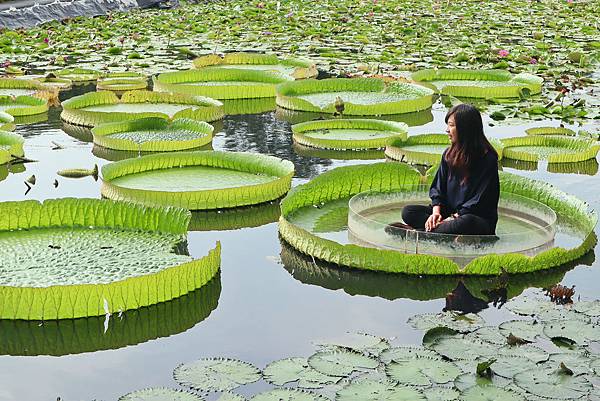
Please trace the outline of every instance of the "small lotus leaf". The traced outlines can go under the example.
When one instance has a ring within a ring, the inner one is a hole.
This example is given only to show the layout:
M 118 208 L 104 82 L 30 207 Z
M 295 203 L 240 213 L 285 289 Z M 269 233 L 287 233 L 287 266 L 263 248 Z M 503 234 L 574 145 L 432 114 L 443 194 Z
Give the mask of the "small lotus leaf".
M 516 384 L 523 389 L 537 396 L 563 400 L 578 399 L 587 395 L 592 388 L 592 384 L 588 380 L 586 376 L 577 376 L 564 374 L 557 370 L 549 369 L 537 369 L 530 371 L 519 373 L 514 378 Z
M 178 366 L 174 372 L 174 378 L 180 385 L 203 391 L 224 391 L 233 389 L 239 386 L 257 381 L 261 378 L 260 370 L 248 363 L 239 360 L 216 358 L 207 358 Z
M 531 316 L 536 315 L 543 311 L 546 311 L 555 309 L 556 305 L 549 301 L 536 298 L 528 297 L 520 297 L 510 301 L 506 303 L 505 308 L 517 314 Z
M 500 331 L 503 335 L 506 343 L 506 338 L 511 334 L 512 334 L 527 341 L 533 342 L 537 337 L 543 333 L 543 325 L 538 322 L 534 320 L 512 320 L 514 321 L 503 322 L 499 327 Z
M 346 333 L 342 338 L 329 342 L 323 342 L 318 345 L 325 346 L 332 346 L 345 348 L 349 348 L 358 352 L 365 352 L 377 356 L 384 350 L 389 348 L 389 344 L 387 340 L 381 337 L 363 333 Z
M 536 363 L 541 362 L 548 360 L 549 353 L 542 349 L 538 347 L 531 345 L 518 345 L 514 346 L 511 346 L 498 349 L 498 354 L 505 357 L 522 357 L 527 358 Z
M 215 400 L 218 401 L 246 401 L 245 397 L 235 393 L 227 391 L 228 392 L 224 392 Z
M 391 362 L 399 362 L 411 360 L 415 358 L 425 357 L 431 359 L 441 359 L 440 355 L 433 351 L 423 347 L 419 347 L 402 346 L 398 347 L 393 347 L 386 350 L 380 355 L 380 359 L 383 363 L 387 364 Z
M 457 390 L 451 388 L 439 387 L 433 387 L 423 391 L 427 401 L 452 401 L 457 400 L 460 394 Z
M 600 300 L 593 301 L 583 301 L 575 303 L 573 307 L 575 311 L 579 312 L 591 317 L 596 317 L 600 316 Z
M 505 401 L 526 401 L 526 398 L 519 394 L 493 385 L 483 387 L 475 386 L 464 391 L 461 395 L 461 400 L 466 401 L 496 401 L 500 400 Z
M 592 374 L 594 371 L 591 365 L 592 361 L 588 356 L 584 354 L 570 353 L 558 353 L 550 355 L 548 362 L 545 364 L 550 366 L 549 367 L 558 369 L 563 363 L 568 369 L 574 372 L 575 375 L 588 374 Z
M 600 326 L 582 322 L 576 320 L 574 321 L 555 320 L 555 321 L 546 322 L 544 326 L 544 334 L 550 338 L 559 337 L 563 337 L 574 341 L 579 344 L 586 344 L 590 341 L 600 341 Z
M 417 401 L 421 400 L 425 401 L 425 397 L 420 392 L 415 389 L 401 386 L 390 382 L 381 382 L 367 379 L 355 381 L 337 392 L 336 401 Z
M 138 390 L 119 397 L 119 401 L 201 401 L 204 399 L 198 395 L 181 390 L 177 390 L 169 388 L 148 388 L 146 389 Z
M 491 386 L 504 387 L 512 382 L 510 380 L 497 375 L 493 375 L 490 377 L 482 377 L 478 376 L 473 373 L 466 373 L 457 377 L 454 382 L 454 387 L 460 391 L 463 391 L 474 386 L 479 387 L 486 387 Z
M 326 375 L 341 377 L 349 375 L 354 371 L 364 368 L 367 369 L 373 369 L 377 367 L 379 363 L 374 359 L 353 351 L 337 350 L 335 351 L 329 351 L 317 352 L 308 358 L 308 362 L 311 367 Z
M 448 338 L 440 340 L 431 345 L 431 348 L 441 355 L 451 360 L 475 360 L 480 357 L 485 358 L 493 358 L 497 353 L 497 348 L 490 344 L 464 338 Z
M 413 316 L 407 320 L 409 324 L 416 329 L 423 330 L 428 330 L 437 327 L 446 327 L 464 333 L 473 331 L 483 326 L 484 322 L 482 318 L 474 314 L 460 314 L 452 312 L 444 312 L 446 313 L 430 314 L 422 314 Z
M 485 326 L 467 335 L 466 338 L 473 338 L 482 341 L 497 345 L 506 345 L 506 336 L 501 333 L 497 327 Z
M 292 389 L 276 389 L 258 394 L 251 398 L 251 401 L 327 401 L 324 397 L 313 393 Z
M 269 382 L 276 385 L 283 385 L 287 383 L 298 381 L 298 387 L 305 388 L 321 388 L 326 384 L 338 382 L 339 377 L 332 377 L 323 374 L 310 367 L 306 358 L 289 358 L 273 362 L 266 367 L 263 372 L 264 378 Z
M 418 358 L 399 362 L 393 362 L 386 367 L 386 373 L 391 379 L 401 384 L 415 385 L 420 386 L 428 386 L 434 383 L 440 384 L 449 382 L 453 380 L 462 373 L 456 365 L 451 362 L 441 360 L 425 358 Z
M 512 378 L 516 374 L 528 370 L 532 369 L 536 369 L 536 363 L 533 361 L 525 357 L 520 357 L 514 356 L 510 357 L 504 356 L 498 356 L 496 360 L 491 367 L 492 372 L 497 375 L 508 378 Z

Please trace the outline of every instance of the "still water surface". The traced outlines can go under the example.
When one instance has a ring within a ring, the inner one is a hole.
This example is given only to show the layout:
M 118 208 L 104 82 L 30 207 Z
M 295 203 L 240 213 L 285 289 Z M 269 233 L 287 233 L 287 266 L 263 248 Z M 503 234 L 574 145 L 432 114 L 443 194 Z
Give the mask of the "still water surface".
M 311 355 L 316 340 L 335 339 L 347 331 L 361 331 L 394 338 L 400 343 L 419 343 L 422 334 L 405 324 L 409 316 L 419 313 L 440 311 L 445 305 L 444 296 L 458 284 L 458 278 L 421 278 L 356 272 L 330 267 L 303 257 L 281 244 L 278 238 L 275 207 L 268 206 L 240 213 L 260 214 L 267 224 L 258 227 L 220 231 L 191 231 L 188 236 L 190 254 L 201 258 L 218 239 L 222 244 L 222 266 L 220 276 L 208 286 L 186 297 L 155 307 L 111 317 L 107 324 L 102 317 L 62 322 L 0 322 L 0 400 L 54 401 L 59 395 L 64 400 L 113 400 L 130 391 L 153 386 L 175 386 L 171 372 L 178 364 L 203 357 L 219 356 L 243 359 L 262 368 L 271 361 L 285 357 Z M 41 199 L 67 197 L 100 197 L 100 183 L 91 178 L 67 179 L 56 176 L 56 171 L 65 168 L 91 168 L 96 162 L 100 167 L 108 162 L 97 155 L 115 159 L 132 155 L 107 154 L 93 147 L 85 131 L 64 132 L 59 117 L 60 109 L 53 108 L 46 121 L 18 127 L 17 132 L 26 137 L 25 150 L 27 157 L 40 161 L 14 169 L 0 184 L 0 200 Z M 216 150 L 247 151 L 273 155 L 292 161 L 296 167 L 294 185 L 300 184 L 332 168 L 343 165 L 374 162 L 382 153 L 374 153 L 362 160 L 329 159 L 336 153 L 314 153 L 292 146 L 290 124 L 282 111 L 254 115 L 227 116 L 216 128 L 223 131 L 215 136 L 212 147 Z M 509 282 L 508 297 L 517 295 L 527 288 L 543 287 L 558 283 L 576 286 L 577 295 L 584 299 L 597 299 L 600 264 L 591 252 L 577 263 L 562 269 L 514 278 Z M 598 210 L 600 181 L 595 160 L 590 170 L 595 174 L 549 173 L 546 164 L 540 162 L 537 171 L 505 170 L 546 181 L 587 201 Z M 413 118 L 410 133 L 443 132 L 445 108 L 438 104 L 433 111 Z M 524 128 L 541 125 L 532 123 L 521 126 L 487 127 L 487 134 L 496 137 L 524 135 Z M 505 311 L 491 304 L 481 315 L 492 324 L 505 316 Z M 466 285 L 479 290 L 475 295 L 488 300 L 480 291 L 490 285 L 486 279 L 471 279 Z M 269 388 L 263 381 L 241 390 L 245 396 Z M 24 181 L 33 173 L 38 182 L 26 197 Z M 200 217 L 196 229 L 224 228 L 224 223 L 205 224 Z M 90 88 L 78 88 L 66 96 L 72 96 Z M 64 149 L 52 150 L 53 142 L 63 145 Z M 52 185 L 57 177 L 59 181 L 58 189 Z M 223 222 L 232 216 L 223 213 Z M 22 356 L 42 353 L 47 356 Z

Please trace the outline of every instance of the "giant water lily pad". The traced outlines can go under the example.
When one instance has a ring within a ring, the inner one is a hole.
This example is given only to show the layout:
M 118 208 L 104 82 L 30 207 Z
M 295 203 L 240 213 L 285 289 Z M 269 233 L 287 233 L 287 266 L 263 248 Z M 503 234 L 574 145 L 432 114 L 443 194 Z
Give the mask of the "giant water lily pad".
M 447 134 L 420 134 L 411 136 L 406 139 L 396 139 L 392 141 L 386 146 L 385 153 L 387 157 L 391 159 L 415 164 L 432 165 L 439 163 L 441 156 L 446 149 L 451 145 Z M 503 153 L 503 145 L 498 139 L 488 138 L 498 155 L 498 159 L 501 160 Z
M 46 200 L 43 204 L 33 201 L 1 203 L 0 239 L 3 264 L 0 282 L 0 318 L 21 319 L 55 319 L 102 315 L 146 306 L 178 297 L 204 285 L 217 273 L 219 266 L 219 246 L 205 257 L 197 260 L 176 249 L 184 242 L 190 212 L 174 208 L 152 208 L 121 202 L 86 199 Z M 173 287 L 165 286 L 165 282 L 175 283 Z
M 339 382 L 339 377 L 328 376 L 312 368 L 308 363 L 307 358 L 289 358 L 270 363 L 264 370 L 263 374 L 266 380 L 271 383 L 277 385 L 282 385 L 293 382 L 298 382 L 298 387 L 311 389 L 314 388 L 321 388 L 327 384 Z
M 439 69 L 435 70 L 422 70 L 412 74 L 412 79 L 418 82 L 424 83 L 433 87 L 443 94 L 460 97 L 483 98 L 511 98 L 540 93 L 543 79 L 527 73 L 523 73 L 513 76 L 510 72 L 502 70 L 470 70 L 448 69 Z
M 43 90 L 44 88 L 40 83 L 34 80 L 30 80 L 10 78 L 0 78 L 0 96 L 10 96 L 14 97 L 21 96 L 29 96 L 34 94 L 39 91 Z
M 120 397 L 118 401 L 201 401 L 204 399 L 198 395 L 186 391 L 167 388 L 149 388 L 147 389 L 139 390 L 132 392 Z
M 71 98 L 62 103 L 63 109 L 61 116 L 63 120 L 71 124 L 92 127 L 104 123 L 117 122 L 148 117 L 160 117 L 169 119 L 184 118 L 189 118 L 202 121 L 215 121 L 224 117 L 222 103 L 210 98 L 180 94 L 159 93 L 139 90 L 141 91 L 125 92 L 120 99 L 115 93 L 109 91 L 93 92 Z
M 233 52 L 235 53 L 228 53 L 223 56 L 212 54 L 206 55 L 199 57 L 194 60 L 194 67 L 201 69 L 207 67 L 216 67 L 224 69 L 241 69 L 259 71 L 275 72 L 280 74 L 284 74 L 295 79 L 311 78 L 316 76 L 318 72 L 315 64 L 307 60 L 292 58 L 278 58 L 276 55 L 253 53 Z
M 525 161 L 531 161 L 546 160 L 550 163 L 573 163 L 580 162 L 595 158 L 600 148 L 600 144 L 596 141 L 592 139 L 555 136 L 531 135 L 533 136 L 506 138 L 501 140 L 504 147 L 503 155 L 507 158 Z
M 14 117 L 11 115 L 4 112 L 0 111 L 0 131 L 10 131 L 14 130 L 15 127 L 14 122 Z
M 520 273 L 548 269 L 578 258 L 595 244 L 593 229 L 597 221 L 597 215 L 586 203 L 571 196 L 546 183 L 507 173 L 500 172 L 500 179 L 506 199 L 513 195 L 532 200 L 528 205 L 546 205 L 553 210 L 548 212 L 548 217 L 554 212 L 567 222 L 577 222 L 578 231 L 577 239 L 565 247 L 557 247 L 539 252 L 532 257 L 517 253 L 496 253 L 477 256 L 464 263 L 445 257 L 420 253 L 405 253 L 390 249 L 380 249 L 364 245 L 359 241 L 348 241 L 348 234 L 354 235 L 350 229 L 345 233 L 318 233 L 313 228 L 315 219 L 324 214 L 336 202 L 347 202 L 348 198 L 363 192 L 413 194 L 415 189 L 432 178 L 433 170 L 424 176 L 418 171 L 403 163 L 375 163 L 366 165 L 339 167 L 320 175 L 308 183 L 298 187 L 282 200 L 282 217 L 279 224 L 279 232 L 285 241 L 300 251 L 322 260 L 339 265 L 370 270 L 415 274 L 463 274 L 483 275 L 500 274 L 506 271 L 510 273 Z
M 294 141 L 303 145 L 319 148 L 345 150 L 375 149 L 382 148 L 390 141 L 394 139 L 405 139 L 406 137 L 408 128 L 406 124 L 372 119 L 334 119 L 330 120 L 321 120 L 302 123 L 292 126 L 293 137 Z
M 311 367 L 326 375 L 342 377 L 350 374 L 354 371 L 364 369 L 373 369 L 379 365 L 378 361 L 374 359 L 352 351 L 337 350 L 335 351 L 325 351 L 317 353 L 308 358 L 308 362 Z
M 336 397 L 337 401 L 423 401 L 427 399 L 417 390 L 413 388 L 401 386 L 395 383 L 377 381 L 365 379 L 361 380 L 357 380 L 338 391 Z
M 48 102 L 44 99 L 25 95 L 16 97 L 4 95 L 5 96 L 0 96 L 0 111 L 8 114 L 14 117 L 30 116 L 42 114 L 48 111 Z
M 102 168 L 103 181 L 102 194 L 111 199 L 125 199 L 143 203 L 163 205 L 174 205 L 193 210 L 225 208 L 256 204 L 273 200 L 279 198 L 289 190 L 294 169 L 292 163 L 270 156 L 238 152 L 200 151 L 202 152 L 179 152 L 171 154 L 158 154 L 120 161 L 106 165 Z
M 174 151 L 198 148 L 209 144 L 212 140 L 213 127 L 206 122 L 187 119 L 176 119 L 171 122 L 160 117 L 149 117 L 140 119 L 99 125 L 92 129 L 94 144 L 111 149 L 129 151 L 147 152 Z
M 536 127 L 530 128 L 525 130 L 527 135 L 554 135 L 575 136 L 576 132 L 568 128 L 562 127 Z
M 100 71 L 82 68 L 69 68 L 53 72 L 57 77 L 71 80 L 73 82 L 81 83 L 95 81 L 103 75 Z
M 277 88 L 277 104 L 284 108 L 294 110 L 330 113 L 342 113 L 346 115 L 373 115 L 396 114 L 412 112 L 431 108 L 433 91 L 419 86 L 401 82 L 386 84 L 383 80 L 375 78 L 358 78 L 354 79 L 338 78 L 331 79 L 317 80 L 312 79 L 281 84 Z M 340 101 L 344 105 L 341 111 Z
M 242 69 L 226 68 L 203 68 L 198 70 L 179 71 L 160 74 L 154 81 L 154 90 L 161 92 L 183 93 L 191 95 L 210 97 L 216 99 L 244 99 L 270 97 L 275 97 L 275 85 L 292 80 L 292 78 L 281 74 L 265 71 L 257 71 Z
M 98 80 L 97 86 L 97 90 L 105 90 L 119 92 L 129 91 L 136 90 L 142 90 L 146 89 L 148 85 L 148 81 L 144 78 L 145 79 L 131 78 L 115 78 L 109 79 Z
M 24 145 L 24 139 L 21 135 L 14 133 L 0 130 L 0 165 L 7 163 L 12 160 L 15 156 L 20 157 L 24 156 L 23 143 Z
M 248 363 L 233 359 L 213 358 L 208 358 L 180 365 L 174 371 L 174 378 L 180 385 L 203 391 L 222 391 L 231 390 L 245 384 L 253 383 L 261 378 L 261 374 L 260 370 Z

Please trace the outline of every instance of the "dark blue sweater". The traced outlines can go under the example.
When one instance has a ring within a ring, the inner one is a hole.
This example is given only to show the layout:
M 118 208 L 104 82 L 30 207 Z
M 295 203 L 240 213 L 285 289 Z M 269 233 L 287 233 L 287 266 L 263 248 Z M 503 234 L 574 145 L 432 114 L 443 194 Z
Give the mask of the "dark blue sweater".
M 491 229 L 495 231 L 498 218 L 497 213 L 500 189 L 498 171 L 498 162 L 497 155 L 493 152 L 489 151 L 478 160 L 474 162 L 470 168 L 470 173 L 466 182 L 461 184 L 464 177 L 457 172 L 451 171 L 445 159 L 447 148 L 441 159 L 441 163 L 430 188 L 429 194 L 433 206 L 441 205 L 444 213 L 448 215 L 455 213 L 460 215 L 473 214 L 486 220 L 489 224 Z

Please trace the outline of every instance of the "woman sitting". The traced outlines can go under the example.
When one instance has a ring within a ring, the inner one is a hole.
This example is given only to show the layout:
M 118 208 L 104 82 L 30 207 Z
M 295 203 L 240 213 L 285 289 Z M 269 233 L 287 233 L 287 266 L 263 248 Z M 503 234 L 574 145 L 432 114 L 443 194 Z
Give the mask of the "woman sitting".
M 497 153 L 484 135 L 482 117 L 475 107 L 465 104 L 460 104 L 450 109 L 445 118 L 447 125 L 446 131 L 452 144 L 443 152 L 440 165 L 430 188 L 431 205 L 408 205 L 403 208 L 402 217 L 405 223 L 411 228 L 445 234 L 470 235 L 494 235 L 498 218 L 499 184 Z

